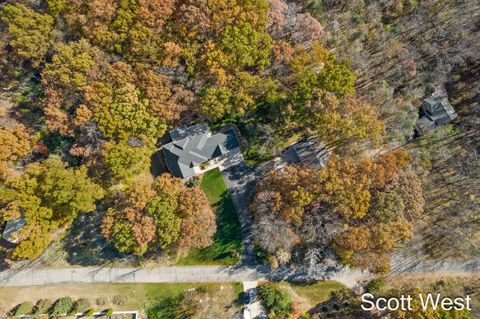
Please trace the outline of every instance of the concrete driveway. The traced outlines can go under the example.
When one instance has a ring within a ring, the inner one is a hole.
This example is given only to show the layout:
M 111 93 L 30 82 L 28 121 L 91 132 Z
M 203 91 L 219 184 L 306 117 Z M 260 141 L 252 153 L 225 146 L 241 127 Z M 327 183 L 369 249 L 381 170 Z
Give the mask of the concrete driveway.
M 254 254 L 254 242 L 252 234 L 252 226 L 251 215 L 249 208 L 250 196 L 256 185 L 258 172 L 252 167 L 248 166 L 245 162 L 242 162 L 222 171 L 223 178 L 229 190 L 234 205 L 240 221 L 241 227 L 243 250 L 241 258 L 241 262 L 243 265 L 254 266 L 256 265 Z
M 243 290 L 245 294 L 247 294 L 251 292 L 249 291 L 253 291 L 254 301 L 249 304 L 245 305 L 250 311 L 252 318 L 257 319 L 266 319 L 267 315 L 265 310 L 261 304 L 257 294 L 257 286 L 258 282 L 256 281 L 244 281 L 243 284 Z

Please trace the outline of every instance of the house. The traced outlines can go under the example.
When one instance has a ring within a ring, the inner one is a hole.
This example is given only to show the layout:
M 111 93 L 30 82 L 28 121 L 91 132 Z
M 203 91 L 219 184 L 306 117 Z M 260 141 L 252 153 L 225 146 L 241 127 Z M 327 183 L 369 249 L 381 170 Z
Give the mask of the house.
M 420 111 L 419 118 L 415 125 L 416 134 L 423 135 L 427 134 L 437 127 L 444 125 L 454 120 L 458 116 L 448 99 L 448 95 L 444 88 L 439 87 L 429 96 L 424 98 Z
M 292 164 L 297 163 L 305 166 L 309 168 L 313 168 L 317 169 L 321 168 L 325 166 L 329 156 L 328 151 L 324 143 L 316 136 L 305 138 L 291 145 L 287 150 L 285 154 L 285 158 L 287 163 Z
M 240 148 L 240 144 L 234 129 L 230 128 L 212 135 L 206 124 L 198 124 L 191 126 L 183 126 L 176 128 L 168 133 L 172 141 L 162 146 L 162 150 L 166 165 L 169 171 L 175 176 L 184 179 L 201 174 L 213 168 L 218 167 L 222 170 L 243 161 L 243 159 Z
M 18 232 L 24 227 L 26 223 L 24 219 L 22 218 L 16 218 L 18 219 L 13 219 L 6 222 L 4 230 L 2 236 L 2 238 L 10 243 L 15 244 L 19 243 L 18 242 Z

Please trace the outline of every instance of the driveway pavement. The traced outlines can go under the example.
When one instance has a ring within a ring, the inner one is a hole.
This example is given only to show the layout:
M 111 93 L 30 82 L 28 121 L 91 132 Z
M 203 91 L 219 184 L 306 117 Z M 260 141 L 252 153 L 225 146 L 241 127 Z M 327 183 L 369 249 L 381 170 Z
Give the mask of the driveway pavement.
M 247 165 L 245 161 L 221 171 L 232 198 L 233 203 L 237 212 L 241 226 L 242 239 L 243 243 L 243 250 L 241 258 L 241 262 L 243 265 L 254 266 L 256 265 L 254 254 L 254 242 L 252 234 L 252 226 L 251 215 L 249 209 L 250 196 L 255 187 L 257 179 L 258 171 Z
M 266 319 L 267 317 L 265 309 L 262 306 L 258 298 L 257 291 L 257 284 L 259 284 L 255 281 L 244 281 L 243 283 L 244 293 L 249 293 L 253 290 L 253 299 L 255 301 L 245 306 L 250 310 L 251 315 L 253 319 Z

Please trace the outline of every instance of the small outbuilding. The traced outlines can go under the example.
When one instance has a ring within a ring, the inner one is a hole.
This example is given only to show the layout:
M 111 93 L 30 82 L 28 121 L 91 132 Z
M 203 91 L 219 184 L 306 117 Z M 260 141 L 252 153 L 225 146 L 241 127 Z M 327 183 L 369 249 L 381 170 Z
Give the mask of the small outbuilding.
M 415 125 L 415 130 L 418 135 L 424 135 L 435 129 L 437 127 L 447 124 L 452 121 L 458 116 L 453 107 L 449 101 L 447 93 L 445 89 L 441 87 L 437 87 L 435 91 L 429 96 L 423 98 L 422 105 L 420 110 L 419 117 Z
M 6 222 L 4 230 L 2 236 L 2 238 L 12 244 L 17 244 L 19 240 L 18 233 L 25 225 L 26 223 L 24 219 L 22 218 L 16 218 L 18 219 L 13 219 Z
M 294 163 L 303 165 L 309 168 L 319 169 L 324 167 L 328 159 L 329 155 L 328 151 L 324 143 L 316 135 L 311 137 L 307 137 L 291 145 L 286 151 L 285 156 L 286 162 L 290 164 L 294 164 Z

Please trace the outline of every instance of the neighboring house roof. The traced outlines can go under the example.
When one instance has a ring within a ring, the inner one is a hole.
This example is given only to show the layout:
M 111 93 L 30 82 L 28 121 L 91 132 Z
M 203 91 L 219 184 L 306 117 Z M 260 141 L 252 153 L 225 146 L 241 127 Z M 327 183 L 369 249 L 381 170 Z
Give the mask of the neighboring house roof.
M 423 109 L 425 113 L 431 117 L 434 121 L 443 119 L 444 118 L 448 118 L 450 122 L 455 119 L 457 115 L 453 107 L 448 100 L 448 96 L 444 88 L 437 88 L 435 92 L 433 92 L 430 96 L 423 99 L 424 103 Z
M 3 233 L 2 238 L 12 243 L 18 243 L 18 232 L 24 227 L 26 223 L 24 219 L 22 218 L 17 218 L 19 219 L 15 219 L 7 221 Z
M 215 158 L 228 153 L 232 150 L 240 146 L 237 136 L 233 128 L 211 135 L 208 128 L 205 124 L 198 124 L 188 127 L 182 126 L 169 132 L 173 142 L 167 144 L 162 147 L 167 167 L 174 176 L 184 178 L 195 175 L 194 167 Z
M 304 138 L 304 139 L 294 144 L 290 148 L 291 152 L 293 155 L 293 162 L 300 163 L 308 167 L 313 168 L 321 168 L 325 166 L 329 155 L 325 145 L 316 135 L 312 137 Z
M 431 95 L 423 99 L 422 110 L 423 111 L 420 117 L 415 126 L 418 132 L 423 135 L 427 133 L 436 127 L 447 124 L 453 120 L 458 116 L 450 102 L 449 102 L 447 93 L 444 88 L 438 87 Z

